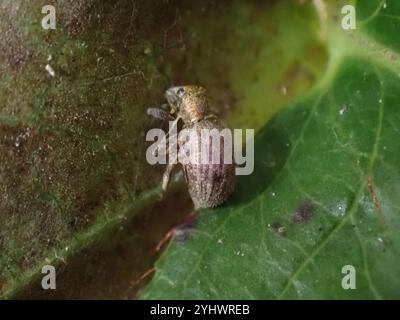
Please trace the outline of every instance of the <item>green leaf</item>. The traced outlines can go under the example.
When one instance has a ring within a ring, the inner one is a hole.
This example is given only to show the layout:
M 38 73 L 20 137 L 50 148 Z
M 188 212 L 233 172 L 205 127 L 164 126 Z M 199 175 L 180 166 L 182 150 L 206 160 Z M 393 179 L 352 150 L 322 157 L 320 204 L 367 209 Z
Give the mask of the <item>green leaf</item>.
M 97 0 L 55 1 L 57 27 L 55 31 L 41 29 L 43 1 L 3 0 L 0 7 L 0 296 L 90 298 L 125 298 L 134 296 L 136 280 L 150 268 L 155 258 L 154 245 L 170 227 L 189 211 L 190 203 L 187 197 L 174 195 L 160 206 L 156 204 L 158 186 L 162 168 L 149 167 L 145 158 L 145 132 L 161 124 L 147 117 L 146 108 L 163 103 L 163 91 L 172 84 L 200 83 L 208 89 L 210 97 L 220 115 L 235 127 L 251 126 L 258 129 L 278 110 L 310 88 L 321 75 L 326 63 L 326 48 L 318 39 L 315 13 L 309 5 L 291 4 L 275 4 L 238 1 L 229 6 L 211 1 L 184 3 L 180 1 L 107 1 Z M 57 267 L 57 290 L 47 293 L 41 289 L 41 267 L 47 263 Z M 54 76 L 49 74 L 47 64 L 54 70 Z M 140 213 L 143 220 L 135 220 Z
M 157 264 L 155 276 L 140 298 L 147 299 L 269 299 L 277 298 L 330 299 L 358 298 L 375 299 L 399 298 L 400 280 L 399 274 L 400 254 L 400 172 L 399 168 L 400 146 L 398 139 L 400 131 L 400 77 L 398 35 L 400 28 L 400 4 L 396 1 L 358 1 L 356 14 L 363 20 L 355 31 L 340 29 L 340 20 L 328 20 L 326 40 L 330 49 L 330 63 L 326 75 L 308 96 L 279 113 L 258 135 L 255 144 L 255 171 L 251 176 L 239 178 L 235 194 L 225 206 L 200 213 L 198 225 L 187 241 L 173 241 Z M 356 290 L 344 290 L 341 285 L 343 277 L 342 268 L 347 265 L 355 266 L 356 274 Z M 340 13 L 340 6 L 332 4 L 329 14 L 333 17 Z

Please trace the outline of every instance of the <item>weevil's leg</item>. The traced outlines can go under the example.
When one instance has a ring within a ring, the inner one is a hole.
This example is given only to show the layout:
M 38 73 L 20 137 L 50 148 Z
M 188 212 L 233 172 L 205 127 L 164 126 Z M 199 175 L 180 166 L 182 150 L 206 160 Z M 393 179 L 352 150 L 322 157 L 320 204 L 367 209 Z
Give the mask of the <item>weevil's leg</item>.
M 160 140 L 159 145 L 160 147 L 156 149 L 158 153 L 159 152 L 161 151 L 167 153 L 168 155 L 169 144 L 166 143 L 167 139 L 169 139 L 172 131 L 176 128 L 177 128 L 177 125 L 180 119 L 180 116 L 173 121 L 173 122 L 169 130 L 165 136 Z M 171 137 L 176 137 L 178 134 L 177 129 L 176 131 Z M 166 151 L 165 149 L 166 147 Z M 165 147 L 162 147 L 163 146 Z
M 170 117 L 172 117 L 173 120 L 175 117 L 174 115 L 178 114 L 176 107 L 170 105 L 166 103 L 165 103 L 161 105 L 160 108 L 168 113 L 169 113 Z
M 172 131 L 176 128 L 178 123 L 180 119 L 180 117 L 175 118 L 166 110 L 159 108 L 147 108 L 147 114 L 155 118 L 165 121 L 173 121 L 171 127 L 165 136 L 159 141 L 158 145 L 159 145 L 157 149 L 155 149 L 155 153 L 159 154 L 163 151 L 167 156 L 168 152 L 168 147 L 166 141 L 169 137 Z M 165 108 L 169 105 L 165 104 L 160 107 Z M 172 136 L 174 137 L 177 135 L 175 134 Z
M 156 253 L 157 252 L 160 251 L 160 250 L 164 245 L 170 241 L 173 236 L 174 229 L 172 229 L 167 232 L 167 233 L 158 243 L 155 248 Z
M 187 239 L 195 228 L 197 224 L 197 213 L 196 211 L 192 211 L 186 218 L 184 222 L 174 227 L 170 230 L 167 233 L 158 243 L 156 246 L 155 250 L 156 252 L 160 251 L 161 248 L 172 239 L 176 239 L 178 241 L 183 241 L 187 240 Z
M 167 110 L 159 108 L 147 108 L 147 114 L 157 119 L 159 119 L 165 121 L 170 121 L 174 120 L 174 119 Z
M 206 118 L 203 119 L 218 119 L 218 117 L 214 114 L 210 114 L 204 117 Z
M 179 116 L 175 118 L 171 126 L 170 127 L 169 131 L 167 133 L 164 138 L 167 139 L 170 135 L 173 129 L 174 130 L 176 128 L 177 128 L 178 123 L 181 118 Z
M 149 269 L 140 276 L 130 285 L 128 290 L 130 290 L 135 286 L 136 286 L 151 275 L 156 271 L 154 267 L 153 267 Z
M 177 111 L 175 108 L 171 108 L 168 104 L 163 104 L 159 107 L 150 107 L 146 109 L 147 114 L 155 118 L 165 121 L 172 121 L 176 118 L 173 115 L 177 113 Z
M 170 111 L 170 107 L 168 103 L 165 103 L 161 105 L 160 108 L 167 111 L 168 113 Z
M 162 190 L 165 191 L 166 191 L 170 180 L 171 173 L 173 169 L 175 166 L 175 164 L 168 164 L 165 170 L 163 175 L 162 186 Z

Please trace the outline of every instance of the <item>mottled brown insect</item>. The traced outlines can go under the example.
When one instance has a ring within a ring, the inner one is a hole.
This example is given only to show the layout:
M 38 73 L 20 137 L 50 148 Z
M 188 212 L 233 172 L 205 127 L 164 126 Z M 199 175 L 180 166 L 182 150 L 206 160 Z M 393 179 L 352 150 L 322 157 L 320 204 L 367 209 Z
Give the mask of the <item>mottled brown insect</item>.
M 196 209 L 214 207 L 224 203 L 234 189 L 235 166 L 232 159 L 232 163 L 224 163 L 224 143 L 220 140 L 219 147 L 208 138 L 204 139 L 202 136 L 199 147 L 198 152 L 202 152 L 200 145 L 209 144 L 207 149 L 210 153 L 219 152 L 220 159 L 220 163 L 197 163 L 181 164 L 188 187 L 189 193 L 194 203 Z M 216 129 L 220 131 L 225 128 L 221 121 L 214 115 L 209 112 L 206 91 L 203 87 L 193 86 L 179 86 L 168 89 L 165 94 L 170 111 L 169 115 L 165 110 L 153 108 L 148 109 L 148 113 L 155 117 L 164 119 L 173 118 L 175 122 L 182 121 L 183 125 L 182 129 L 192 130 L 200 135 L 201 129 Z M 174 164 L 168 164 L 164 174 L 162 187 L 166 191 Z M 181 148 L 184 142 L 178 140 L 178 147 Z

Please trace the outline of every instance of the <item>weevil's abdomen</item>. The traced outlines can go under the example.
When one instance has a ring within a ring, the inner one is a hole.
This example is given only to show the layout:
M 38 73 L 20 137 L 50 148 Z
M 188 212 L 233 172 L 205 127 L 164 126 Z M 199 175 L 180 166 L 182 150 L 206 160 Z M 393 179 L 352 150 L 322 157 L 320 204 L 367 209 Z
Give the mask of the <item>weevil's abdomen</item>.
M 235 165 L 233 159 L 233 141 L 232 137 L 226 141 L 222 138 L 213 140 L 212 136 L 207 136 L 202 133 L 206 132 L 202 129 L 215 130 L 210 132 L 216 134 L 223 134 L 223 127 L 217 119 L 213 120 L 202 120 L 191 125 L 188 129 L 194 132 L 198 135 L 200 143 L 197 145 L 198 154 L 191 153 L 191 156 L 196 156 L 199 161 L 201 155 L 207 161 L 201 161 L 194 164 L 192 163 L 183 165 L 184 174 L 187 181 L 189 192 L 196 209 L 214 207 L 219 205 L 226 201 L 234 190 L 235 174 Z M 226 162 L 225 154 L 231 159 L 230 164 Z M 224 134 L 231 133 L 227 128 Z M 208 150 L 208 155 L 203 154 L 205 150 Z M 219 163 L 216 161 L 219 157 Z
M 195 209 L 215 207 L 225 202 L 234 190 L 234 184 L 235 172 L 233 164 L 222 164 L 221 166 L 217 165 L 186 165 L 184 170 L 188 185 L 189 193 L 194 203 Z

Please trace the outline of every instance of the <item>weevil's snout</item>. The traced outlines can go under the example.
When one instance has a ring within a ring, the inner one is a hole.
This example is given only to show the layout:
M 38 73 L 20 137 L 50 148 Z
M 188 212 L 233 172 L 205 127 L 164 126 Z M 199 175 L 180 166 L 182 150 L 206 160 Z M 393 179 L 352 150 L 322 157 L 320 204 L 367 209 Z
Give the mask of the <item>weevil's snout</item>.
M 183 86 L 175 86 L 177 87 L 172 87 L 165 91 L 165 97 L 167 101 L 170 106 L 178 107 L 179 103 L 185 92 L 185 90 Z

